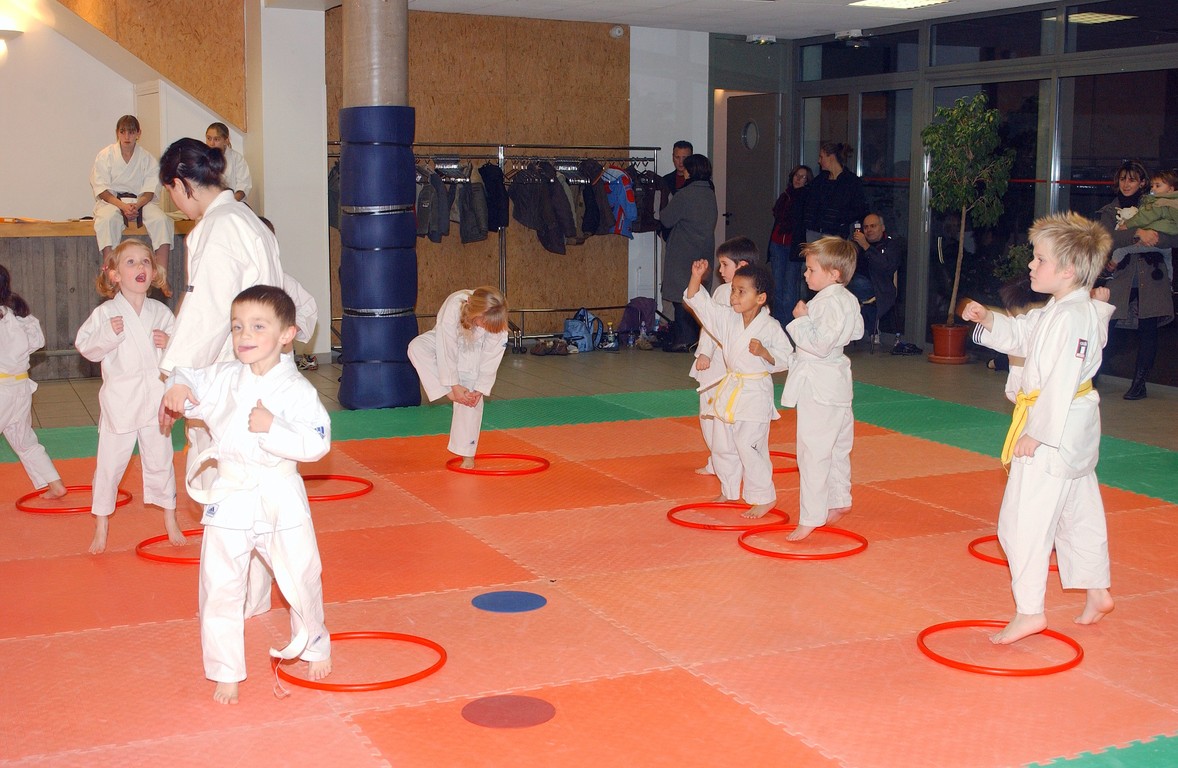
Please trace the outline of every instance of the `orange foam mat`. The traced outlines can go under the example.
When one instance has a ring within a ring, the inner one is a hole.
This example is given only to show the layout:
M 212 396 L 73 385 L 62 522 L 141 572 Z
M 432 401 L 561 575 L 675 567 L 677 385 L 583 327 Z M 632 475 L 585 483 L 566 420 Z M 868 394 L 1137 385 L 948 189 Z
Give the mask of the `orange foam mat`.
M 626 485 L 641 489 L 654 496 L 666 499 L 713 500 L 720 494 L 719 480 L 714 476 L 700 475 L 694 471 L 707 463 L 708 455 L 704 449 L 690 452 L 668 453 L 640 458 L 627 457 L 590 460 L 585 462 L 586 466 L 605 474 Z M 793 483 L 796 488 L 796 475 L 774 475 L 774 485 L 780 489 Z
M 444 469 L 447 461 L 455 456 L 447 450 L 449 435 L 371 440 L 344 441 L 333 444 L 333 453 L 340 452 L 352 457 L 378 474 L 395 475 L 433 471 Z M 520 438 L 520 433 L 527 430 L 514 430 L 510 432 L 498 431 L 484 431 L 479 439 L 478 453 L 510 453 L 534 455 L 553 460 L 560 457 L 536 444 Z
M 424 703 L 665 668 L 668 662 L 646 644 L 547 581 L 529 581 L 381 600 L 326 605 L 326 620 L 331 632 L 377 630 L 415 635 L 442 645 L 449 659 L 437 673 L 405 686 L 360 694 L 324 693 L 297 688 L 295 696 L 327 697 L 330 706 L 340 711 Z M 341 665 L 341 676 L 331 675 L 339 682 L 377 681 L 425 668 L 437 660 L 437 654 L 414 645 L 392 641 L 343 641 L 332 644 Z M 548 604 L 537 610 L 518 613 L 498 613 L 477 609 L 471 602 L 478 594 L 505 589 L 527 591 L 545 596 Z M 274 627 L 286 633 L 285 611 L 272 611 Z
M 853 481 L 861 483 L 910 477 L 922 477 L 989 468 L 993 459 L 970 451 L 896 433 L 889 433 L 856 439 L 851 456 Z
M 517 561 L 526 563 L 544 577 L 557 579 L 592 574 L 676 566 L 684 563 L 743 558 L 746 554 L 735 545 L 736 533 L 693 530 L 670 523 L 665 517 L 673 502 L 647 502 L 638 504 L 536 513 L 522 516 L 474 518 L 460 521 L 460 525 Z
M 838 527 L 854 531 L 868 538 L 869 542 L 975 529 L 978 525 L 978 521 L 942 508 L 882 490 L 871 485 L 856 485 L 852 487 L 852 510 L 837 523 Z M 796 490 L 791 496 L 796 506 L 797 496 Z
M 621 483 L 615 479 L 581 464 L 554 462 L 546 471 L 520 476 L 478 476 L 445 470 L 398 476 L 396 483 L 446 516 L 452 518 L 520 513 L 565 508 L 641 502 L 654 499 L 653 495 Z
M 1167 579 L 1178 579 L 1178 505 L 1165 505 L 1149 509 L 1116 513 L 1107 516 L 1110 542 L 1109 546 L 1110 556 L 1114 564 L 1124 564 Z
M 0 604 L 0 637 L 14 637 L 185 618 L 195 615 L 197 598 L 197 567 L 154 563 L 138 557 L 131 550 L 95 556 L 75 555 L 0 563 L 0 582 L 9 585 Z
M 934 663 L 919 652 L 913 632 L 895 638 L 860 641 L 699 666 L 696 672 L 772 717 L 791 724 L 790 730 L 850 767 L 877 768 L 900 766 L 907 768 L 1004 768 L 1124 743 L 1151 734 L 1171 731 L 1176 717 L 1171 710 L 1084 674 L 1083 666 L 1061 674 L 1034 678 L 1008 678 L 970 674 Z M 989 643 L 983 634 L 975 642 Z
M 334 602 L 460 588 L 481 584 L 505 583 L 534 578 L 532 573 L 450 523 L 442 522 L 347 531 L 327 531 L 317 537 L 323 565 L 324 600 Z
M 303 476 L 336 474 L 364 479 L 373 483 L 373 488 L 364 495 L 347 499 L 312 502 L 311 508 L 316 530 L 320 532 L 438 521 L 442 518 L 436 511 L 348 454 L 334 450 L 320 462 L 300 465 L 300 472 Z M 337 480 L 321 481 L 316 480 L 307 484 L 308 495 L 321 495 L 360 490 L 358 483 Z
M 836 643 L 869 636 L 880 636 L 939 621 L 940 615 L 869 585 L 853 580 L 827 567 L 828 563 L 797 563 L 750 555 L 746 558 L 712 563 L 565 579 L 562 586 L 632 632 L 643 637 L 681 665 L 827 643 Z M 871 550 L 855 557 L 873 557 Z M 717 548 L 727 546 L 718 539 Z
M 359 732 L 342 717 L 331 715 L 323 717 L 305 717 L 291 722 L 280 720 L 264 725 L 245 727 L 233 725 L 215 731 L 170 737 L 68 753 L 61 753 L 24 759 L 19 763 L 24 768 L 122 768 L 135 765 L 165 765 L 176 768 L 207 768 L 211 766 L 268 766 L 281 765 L 285 768 L 322 768 L 326 765 L 347 766 L 351 768 L 386 768 L 388 764 Z
M 272 695 L 267 653 L 273 635 L 262 622 L 254 620 L 246 624 L 247 666 L 251 677 L 241 684 L 241 704 L 231 708 L 212 701 L 213 683 L 203 677 L 198 622 L 191 619 L 103 630 L 67 633 L 47 637 L 5 641 L 5 694 L 0 699 L 0 720 L 3 724 L 5 759 L 99 746 L 165 739 L 186 734 L 207 733 L 214 742 L 223 731 L 326 714 L 329 710 L 321 698 L 302 696 L 279 701 Z
M 611 422 L 563 426 L 535 427 L 517 430 L 515 434 L 567 460 L 578 460 L 643 456 L 683 451 L 705 451 L 706 447 L 698 423 L 687 425 L 668 420 Z
M 497 729 L 473 725 L 460 714 L 468 699 L 419 707 L 359 713 L 352 719 L 393 765 L 444 767 L 537 765 L 594 768 L 611 765 L 707 767 L 728 765 L 832 768 L 839 764 L 683 670 L 669 670 L 516 692 L 552 703 L 557 715 L 546 723 L 528 728 Z

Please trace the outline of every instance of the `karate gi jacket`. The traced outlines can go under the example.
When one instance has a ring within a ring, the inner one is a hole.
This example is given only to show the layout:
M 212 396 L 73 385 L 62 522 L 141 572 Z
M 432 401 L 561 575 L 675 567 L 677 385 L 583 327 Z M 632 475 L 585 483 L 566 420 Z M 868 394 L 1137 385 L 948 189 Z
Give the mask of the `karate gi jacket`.
M 15 377 L 28 371 L 30 354 L 45 345 L 43 332 L 39 322 L 34 316 L 18 317 L 12 309 L 0 306 L 0 367 L 0 373 L 9 375 L 0 379 L 0 386 L 27 389 L 30 396 L 38 387 L 31 378 L 17 379 Z
M 1087 290 L 1079 288 L 1058 301 L 1053 297 L 1045 306 L 1015 318 L 995 313 L 991 331 L 978 324 L 973 332 L 976 341 L 1000 352 L 1025 357 L 1020 386 L 1021 391 L 1028 394 L 1038 391 L 1038 397 L 1029 409 L 1024 432 L 1043 444 L 1036 452 L 1036 462 L 1042 459 L 1047 472 L 1053 476 L 1074 479 L 1094 471 L 1098 460 L 1100 432 L 1099 396 L 1095 389 L 1079 398 L 1075 397 L 1078 388 L 1096 374 L 1102 362 L 1102 351 L 1107 341 L 1109 319 L 1113 313 L 1112 305 L 1091 299 Z
M 233 360 L 230 332 L 231 301 L 245 288 L 258 284 L 283 287 L 283 276 L 277 239 L 244 203 L 234 200 L 232 191 L 225 190 L 216 197 L 187 238 L 188 263 L 187 268 L 188 283 L 176 320 L 175 330 L 160 365 L 165 374 L 177 367 L 202 367 L 213 363 Z
M 90 176 L 90 185 L 97 204 L 106 202 L 97 199 L 102 192 L 108 190 L 114 193 L 132 193 L 138 196 L 145 193 L 153 193 L 155 202 L 159 201 L 159 162 L 143 148 L 137 145 L 129 162 L 123 162 L 120 145 L 116 143 L 106 147 L 97 154 Z
M 746 328 L 742 315 L 730 308 L 719 307 L 702 287 L 693 297 L 688 298 L 685 291 L 683 300 L 693 311 L 704 329 L 715 336 L 722 346 L 727 373 L 716 387 L 714 402 L 716 417 L 727 423 L 738 421 L 768 422 L 780 418 L 773 401 L 773 382 L 770 373 L 786 369 L 793 349 L 780 324 L 765 307 Z M 749 343 L 754 338 L 759 340 L 774 358 L 773 365 L 748 350 Z
M 837 283 L 820 290 L 807 304 L 808 314 L 794 319 L 785 328 L 797 349 L 789 365 L 790 371 L 785 383 L 781 402 L 783 406 L 795 407 L 804 388 L 808 389 L 811 399 L 823 405 L 850 406 L 853 398 L 853 390 L 850 361 L 844 353 L 844 346 L 864 335 L 864 326 L 858 301 L 843 285 Z
M 728 371 L 723 357 L 724 351 L 717 338 L 707 327 L 700 335 L 694 358 L 707 355 L 711 362 L 707 369 L 700 371 L 693 362 L 689 375 L 698 382 L 697 391 L 702 392 L 719 383 Z M 720 311 L 726 310 L 732 314 L 737 314 L 730 308 L 731 284 L 724 283 L 717 287 L 711 297 L 713 302 Z
M 97 307 L 76 333 L 75 346 L 79 353 L 88 360 L 101 364 L 103 382 L 99 392 L 100 414 L 100 431 L 123 434 L 134 432 L 157 421 L 159 408 L 165 389 L 159 375 L 159 363 L 163 353 L 153 342 L 153 330 L 161 330 L 171 336 L 176 321 L 168 306 L 149 298 L 145 299 L 141 312 L 137 313 L 121 292 Z M 110 319 L 122 316 L 124 328 L 122 334 L 115 334 Z
M 507 331 L 489 333 L 483 328 L 474 328 L 469 335 L 462 332 L 460 326 L 461 309 L 473 293 L 470 289 L 464 289 L 449 295 L 439 310 L 434 327 L 422 336 L 433 335 L 435 340 L 439 382 L 446 387 L 452 387 L 457 384 L 479 391 L 485 396 L 490 396 L 501 360 L 506 349 Z

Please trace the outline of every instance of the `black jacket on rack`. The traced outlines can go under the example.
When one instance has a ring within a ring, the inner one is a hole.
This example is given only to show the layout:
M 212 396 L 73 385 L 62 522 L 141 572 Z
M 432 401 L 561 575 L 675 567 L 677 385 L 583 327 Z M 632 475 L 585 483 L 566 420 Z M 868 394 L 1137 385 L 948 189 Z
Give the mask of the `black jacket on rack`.
M 487 205 L 487 226 L 490 231 L 498 231 L 508 226 L 509 222 L 509 200 L 502 169 L 494 163 L 486 163 L 478 169 L 484 186 Z
M 562 255 L 566 253 L 564 236 L 562 227 L 553 208 L 550 187 L 554 187 L 557 194 L 564 196 L 553 177 L 550 184 L 544 173 L 533 164 L 513 176 L 508 194 L 512 204 L 512 215 L 519 222 L 525 226 L 536 231 L 539 241 L 546 251 Z
M 637 218 L 632 226 L 631 231 L 637 233 L 658 231 L 661 225 L 655 215 L 655 201 L 659 191 L 660 177 L 652 171 L 641 171 L 631 164 L 625 169 L 627 174 L 631 178 L 637 212 Z

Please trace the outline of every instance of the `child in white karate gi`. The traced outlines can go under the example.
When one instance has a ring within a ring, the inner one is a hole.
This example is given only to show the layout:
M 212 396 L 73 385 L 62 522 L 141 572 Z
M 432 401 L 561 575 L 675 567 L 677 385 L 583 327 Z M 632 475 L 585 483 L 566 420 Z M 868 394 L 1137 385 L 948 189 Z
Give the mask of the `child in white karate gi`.
M 213 699 L 224 704 L 237 701 L 239 682 L 245 679 L 244 623 L 247 595 L 248 564 L 254 552 L 269 566 L 290 608 L 292 641 L 283 649 L 269 652 L 279 659 L 301 658 L 309 663 L 309 678 L 319 680 L 331 672 L 330 636 L 324 625 L 320 559 L 306 493 L 296 462 L 313 462 L 324 456 L 330 447 L 330 421 L 314 387 L 297 370 L 291 357 L 280 352 L 296 333 L 294 304 L 281 288 L 258 285 L 242 291 L 232 304 L 231 331 L 235 360 L 199 369 L 175 369 L 163 401 L 166 407 L 207 423 L 214 444 L 197 458 L 185 481 L 190 495 L 204 505 L 199 597 L 202 646 L 206 677 L 216 682 Z M 207 485 L 202 467 L 215 459 L 216 466 Z
M 461 467 L 474 468 L 485 398 L 490 395 L 507 344 L 508 324 L 508 309 L 505 297 L 496 288 L 484 286 L 472 290 L 464 289 L 451 294 L 439 309 L 434 328 L 416 337 L 408 345 L 408 355 L 418 374 L 423 388 L 430 402 L 447 396 L 454 404 L 448 451 L 462 457 Z
M 715 419 L 713 405 L 715 389 L 727 372 L 717 339 L 709 333 L 701 334 L 689 375 L 698 382 L 697 390 L 700 394 L 700 428 L 710 455 L 706 465 L 695 470 L 697 474 L 715 475 L 711 454 Z M 716 250 L 716 268 L 722 282 L 712 294 L 712 301 L 725 310 L 730 310 L 731 282 L 738 268 L 754 262 L 757 256 L 757 248 L 754 242 L 746 237 L 736 237 L 723 242 Z
M 224 188 L 233 191 L 236 201 L 244 202 L 252 188 L 252 179 L 248 165 L 243 155 L 232 148 L 228 128 L 223 122 L 214 122 L 208 126 L 205 136 L 205 142 L 210 148 L 221 149 L 225 159 L 225 169 L 222 176 Z
M 170 297 L 164 269 L 156 267 L 149 247 L 136 240 L 125 240 L 111 252 L 95 282 L 99 294 L 110 299 L 95 309 L 76 334 L 75 347 L 88 360 L 101 363 L 103 383 L 99 393 L 100 417 L 91 514 L 95 516 L 95 532 L 89 551 L 96 555 L 106 548 L 110 515 L 114 512 L 118 487 L 138 441 L 143 477 L 143 502 L 163 508 L 165 528 L 170 542 L 178 546 L 186 542 L 176 519 L 176 488 L 171 435 L 161 433 L 158 424 L 158 407 L 165 390 L 159 375 L 159 363 L 174 326 L 174 316 L 167 306 L 146 296 L 153 287 Z
M 853 446 L 853 387 L 850 362 L 843 350 L 848 343 L 864 336 L 864 325 L 858 301 L 845 287 L 854 275 L 857 261 L 857 247 L 843 238 L 828 236 L 803 245 L 806 285 L 815 294 L 808 303 L 800 300 L 793 309 L 793 319 L 785 328 L 796 347 L 780 404 L 797 409 L 796 447 L 800 481 L 800 508 L 798 525 L 787 538 L 795 541 L 804 539 L 817 528 L 832 523 L 851 510 L 850 452 Z
M 32 428 L 31 415 L 32 396 L 38 385 L 28 377 L 29 354 L 45 345 L 44 336 L 39 321 L 32 315 L 24 299 L 11 290 L 11 278 L 7 269 L 0 265 L 0 430 L 17 456 L 36 489 L 47 488 L 42 494 L 43 498 L 54 499 L 64 496 L 67 491 L 45 449 L 39 442 Z
M 1107 262 L 1113 240 L 1103 227 L 1072 212 L 1038 219 L 1029 231 L 1035 254 L 1030 264 L 1031 288 L 1052 297 L 1045 306 L 1018 317 L 1006 317 L 970 301 L 961 317 L 976 324 L 974 340 L 1002 352 L 1025 357 L 1020 389 L 1002 460 L 1009 465 L 1009 477 L 999 513 L 998 536 L 1009 563 L 1017 615 L 990 639 L 997 644 L 1009 644 L 1047 628 L 1044 600 L 1051 552 L 1054 546 L 1064 589 L 1086 589 L 1086 604 L 1075 623 L 1094 624 L 1113 609 L 1105 516 L 1095 469 L 1098 460 L 1100 435 L 1099 396 L 1090 383 L 1100 366 L 1112 307 L 1090 295 L 1090 289 Z
M 712 433 L 712 464 L 721 484 L 719 502 L 736 501 L 742 498 L 751 506 L 743 516 L 754 518 L 764 516 L 776 502 L 768 444 L 770 421 L 780 418 L 774 406 L 771 373 L 785 369 L 793 349 L 779 323 L 772 317 L 766 304 L 771 290 L 771 277 L 764 267 L 746 265 L 736 270 L 731 283 L 730 306 L 726 308 L 717 306 L 700 285 L 710 266 L 707 259 L 699 259 L 692 264 L 690 281 L 684 295 L 686 305 L 695 315 L 703 329 L 715 337 L 722 349 L 726 374 L 714 388 L 712 408 L 717 420 Z
M 135 115 L 124 115 L 117 121 L 115 143 L 98 152 L 91 172 L 90 183 L 96 203 L 93 213 L 97 241 L 105 262 L 114 246 L 120 242 L 127 222 L 133 223 L 140 218 L 149 235 L 157 264 L 166 266 L 174 236 L 174 226 L 171 218 L 164 214 L 156 202 L 159 189 L 159 166 L 155 158 L 137 144 L 141 134 L 140 125 Z

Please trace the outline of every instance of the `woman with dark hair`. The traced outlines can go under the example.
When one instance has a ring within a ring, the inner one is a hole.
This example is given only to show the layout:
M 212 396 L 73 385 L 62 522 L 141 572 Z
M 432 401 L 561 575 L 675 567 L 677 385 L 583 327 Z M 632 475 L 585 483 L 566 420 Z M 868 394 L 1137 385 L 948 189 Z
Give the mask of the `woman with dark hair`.
M 773 207 L 774 224 L 768 248 L 768 258 L 771 266 L 774 286 L 771 310 L 779 315 L 790 312 L 800 298 L 801 280 L 804 267 L 804 259 L 800 254 L 800 246 L 805 241 L 804 216 L 809 183 L 813 177 L 812 169 L 805 165 L 797 165 L 790 171 L 785 191 L 780 195 Z
M 860 221 L 869 210 L 859 177 L 845 167 L 852 149 L 846 144 L 835 142 L 823 142 L 820 147 L 818 156 L 820 171 L 809 186 L 804 219 L 807 243 L 831 235 L 849 239 L 854 223 Z
M 277 238 L 248 206 L 236 200 L 233 191 L 225 188 L 222 181 L 226 161 L 221 151 L 189 137 L 173 142 L 160 159 L 160 180 L 178 209 L 197 223 L 186 239 L 187 261 L 185 294 L 176 317 L 174 331 L 159 367 L 169 376 L 176 367 L 199 368 L 234 359 L 230 322 L 232 302 L 243 289 L 256 285 L 284 286 Z M 264 565 L 251 562 L 246 618 L 270 609 L 270 579 Z M 211 481 L 210 470 L 194 473 L 193 460 L 212 444 L 208 430 L 189 424 L 187 434 L 190 443 L 185 477 L 206 489 Z M 161 428 L 170 429 L 177 415 L 167 412 L 161 401 L 159 413 Z
M 1106 284 L 1111 294 L 1109 301 L 1115 308 L 1113 315 L 1114 326 L 1137 327 L 1138 348 L 1134 375 L 1130 386 L 1123 396 L 1126 400 L 1137 400 L 1146 397 L 1146 380 L 1156 358 L 1159 326 L 1171 322 L 1174 317 L 1171 283 L 1161 250 L 1178 246 L 1178 236 L 1164 234 L 1152 229 L 1128 227 L 1120 230 L 1117 224 L 1128 221 L 1137 212 L 1142 194 L 1149 189 L 1150 175 L 1140 161 L 1125 161 L 1114 172 L 1112 180 L 1117 189 L 1117 198 L 1098 211 L 1100 223 L 1113 235 L 1113 251 L 1109 264 L 1111 275 Z
M 700 327 L 684 304 L 683 296 L 691 276 L 691 265 L 695 260 L 706 259 L 711 265 L 715 249 L 715 229 L 718 217 L 717 201 L 712 178 L 712 164 L 704 154 L 692 154 L 682 162 L 689 178 L 660 213 L 661 224 L 670 229 L 665 253 L 662 298 L 672 303 L 674 309 L 673 336 L 665 351 L 684 352 L 698 342 Z

